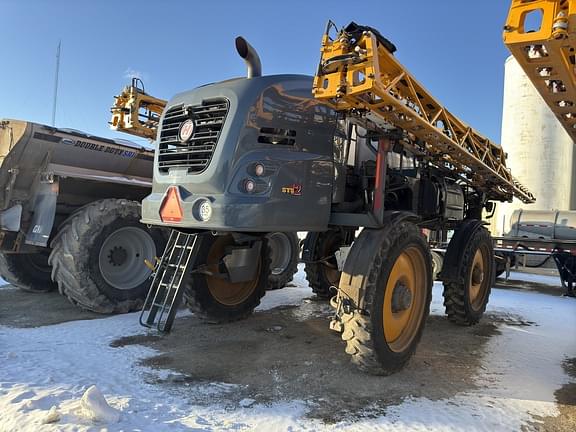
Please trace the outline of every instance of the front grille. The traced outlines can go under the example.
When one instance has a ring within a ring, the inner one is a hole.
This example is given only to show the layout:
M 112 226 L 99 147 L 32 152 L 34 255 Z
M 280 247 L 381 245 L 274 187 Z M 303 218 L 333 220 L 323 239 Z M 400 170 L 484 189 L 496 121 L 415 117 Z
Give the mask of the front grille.
M 223 99 L 204 101 L 201 105 L 187 106 L 182 104 L 174 106 L 168 109 L 164 116 L 161 127 L 158 150 L 158 167 L 160 172 L 167 172 L 172 168 L 187 168 L 188 173 L 199 173 L 205 170 L 209 164 L 216 147 L 228 110 L 228 101 Z M 186 119 L 193 119 L 195 126 L 193 134 L 189 140 L 184 143 L 180 142 L 178 135 L 180 126 Z

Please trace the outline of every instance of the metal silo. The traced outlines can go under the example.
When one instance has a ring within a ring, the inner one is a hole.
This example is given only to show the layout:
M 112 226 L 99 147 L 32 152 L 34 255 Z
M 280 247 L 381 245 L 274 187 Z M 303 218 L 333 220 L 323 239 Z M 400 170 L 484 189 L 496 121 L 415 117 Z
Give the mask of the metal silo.
M 576 191 L 572 191 L 574 158 L 574 144 L 513 57 L 506 59 L 505 70 L 503 113 L 501 145 L 508 154 L 507 165 L 511 168 L 513 175 L 538 198 L 535 204 L 525 205 L 516 200 L 512 203 L 500 204 L 494 227 L 496 234 L 507 228 L 513 211 L 519 208 L 535 210 L 570 210 L 575 203 L 571 203 L 572 196 Z

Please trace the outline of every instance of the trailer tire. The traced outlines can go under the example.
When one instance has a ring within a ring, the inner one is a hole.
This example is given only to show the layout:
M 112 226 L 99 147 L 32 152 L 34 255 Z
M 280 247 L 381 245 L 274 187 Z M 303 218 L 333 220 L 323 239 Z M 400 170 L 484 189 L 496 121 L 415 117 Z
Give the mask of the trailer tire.
M 338 249 L 346 244 L 345 233 L 341 230 L 332 229 L 324 232 L 309 232 L 304 241 L 303 252 L 303 256 L 305 263 L 305 270 L 306 278 L 314 294 L 321 299 L 329 299 L 334 296 L 335 292 L 332 287 L 337 287 L 340 279 L 340 272 L 337 267 L 337 263 L 334 254 Z
M 270 258 L 266 238 L 262 238 L 263 244 L 261 248 L 259 267 L 257 271 L 257 277 L 254 281 L 234 283 L 198 272 L 192 272 L 184 276 L 183 285 L 183 292 L 184 300 L 189 309 L 199 318 L 211 323 L 221 323 L 237 321 L 248 317 L 260 303 L 261 298 L 265 295 L 266 289 L 270 275 Z M 218 267 L 226 247 L 235 243 L 232 235 L 216 236 L 205 235 L 199 248 L 194 266 L 196 269 L 204 267 Z
M 376 375 L 389 375 L 397 372 L 403 368 L 413 355 L 422 336 L 429 311 L 432 293 L 432 278 L 431 259 L 428 245 L 415 224 L 407 221 L 400 221 L 386 227 L 382 233 L 364 229 L 354 247 L 370 247 L 370 262 L 366 264 L 367 272 L 363 273 L 363 310 L 356 309 L 342 317 L 343 330 L 341 337 L 346 343 L 346 353 L 351 355 L 351 361 L 361 370 Z M 366 256 L 351 251 L 349 257 L 363 257 L 365 261 Z M 350 264 L 355 268 L 359 268 L 352 260 Z
M 271 254 L 271 273 L 268 285 L 268 290 L 273 290 L 280 289 L 284 287 L 293 280 L 294 275 L 298 270 L 299 250 L 299 240 L 297 233 L 291 232 L 286 233 L 280 232 L 274 232 L 267 235 L 270 254 Z
M 154 262 L 155 256 L 161 256 L 166 243 L 165 234 L 159 229 L 149 229 L 140 223 L 140 203 L 123 199 L 104 199 L 87 205 L 72 214 L 61 226 L 51 244 L 52 248 L 49 261 L 52 266 L 52 278 L 58 285 L 59 291 L 73 303 L 84 309 L 103 314 L 122 313 L 133 311 L 141 307 L 151 282 L 150 277 L 151 271 L 145 264 L 144 259 Z
M 444 277 L 444 289 L 443 293 L 445 312 L 451 322 L 464 326 L 470 326 L 478 323 L 485 311 L 495 277 L 495 265 L 492 241 L 489 231 L 483 226 L 472 227 L 479 221 L 466 221 L 461 228 L 463 235 L 459 240 L 457 231 L 452 241 L 456 240 L 454 247 L 455 254 L 450 254 L 450 244 L 444 262 L 447 272 L 452 270 L 452 276 L 448 278 Z
M 0 252 L 0 276 L 12 285 L 24 291 L 34 293 L 43 293 L 55 290 L 57 286 L 51 279 L 51 268 L 48 262 L 48 252 L 30 253 L 8 253 Z

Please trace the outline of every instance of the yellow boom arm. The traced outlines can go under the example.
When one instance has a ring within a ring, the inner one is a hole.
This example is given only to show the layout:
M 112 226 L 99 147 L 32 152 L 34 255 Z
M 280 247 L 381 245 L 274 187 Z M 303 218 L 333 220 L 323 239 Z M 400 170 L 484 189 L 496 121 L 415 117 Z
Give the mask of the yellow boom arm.
M 576 32 L 576 0 L 513 0 L 504 30 L 504 42 L 536 88 L 573 140 L 576 140 L 576 83 L 575 66 Z
M 138 86 L 140 79 L 134 78 L 131 85 L 125 87 L 119 96 L 115 96 L 115 102 L 111 109 L 112 117 L 110 123 L 111 129 L 137 136 L 154 140 L 156 136 L 159 120 L 163 110 L 167 102 L 149 95 L 144 92 L 144 88 Z
M 513 177 L 505 165 L 506 156 L 502 148 L 492 143 L 443 107 L 396 59 L 391 52 L 390 43 L 370 29 L 352 35 L 343 30 L 333 40 L 329 35 L 330 26 L 334 24 L 330 23 L 322 40 L 320 64 L 314 80 L 313 91 L 315 97 L 324 101 L 337 110 L 346 113 L 350 120 L 369 121 L 376 130 L 393 127 L 402 130 L 407 138 L 404 142 L 415 155 L 419 155 L 425 160 L 487 195 L 491 200 L 510 201 L 515 196 L 525 203 L 535 202 L 535 197 Z

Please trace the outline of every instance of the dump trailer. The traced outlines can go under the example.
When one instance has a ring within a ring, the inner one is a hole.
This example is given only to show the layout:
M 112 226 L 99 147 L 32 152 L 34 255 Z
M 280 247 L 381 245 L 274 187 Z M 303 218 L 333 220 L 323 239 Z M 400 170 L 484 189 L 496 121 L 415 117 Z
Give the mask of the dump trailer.
M 444 108 L 394 57 L 395 46 L 375 29 L 353 23 L 339 30 L 330 22 L 322 41 L 321 59 L 315 76 L 291 75 L 262 76 L 258 53 L 241 37 L 236 39 L 236 49 L 248 66 L 247 77 L 206 85 L 172 97 L 162 113 L 156 145 L 152 193 L 142 201 L 142 222 L 173 229 L 141 315 L 141 324 L 169 330 L 181 295 L 192 310 L 209 321 L 233 321 L 248 316 L 260 301 L 270 269 L 266 233 L 277 231 L 310 231 L 302 248 L 307 278 L 314 291 L 330 299 L 335 314 L 330 327 L 341 334 L 353 363 L 369 373 L 388 374 L 401 370 L 415 352 L 428 314 L 432 290 L 432 269 L 430 249 L 422 230 L 454 230 L 439 277 L 444 282 L 444 305 L 450 321 L 465 326 L 477 323 L 485 311 L 494 277 L 494 256 L 491 238 L 481 219 L 483 210 L 492 210 L 495 201 L 510 201 L 515 197 L 527 203 L 535 201 L 531 193 L 513 178 L 506 165 L 505 152 Z
M 112 115 L 109 124 L 112 130 L 151 140 L 156 140 L 158 126 L 162 112 L 166 105 L 167 101 L 148 94 L 141 79 L 137 78 L 132 78 L 131 84 L 124 87 L 120 94 L 114 97 L 114 103 L 110 110 Z M 272 232 L 267 235 L 267 239 L 270 253 L 271 269 L 267 287 L 268 290 L 281 289 L 291 282 L 296 272 L 300 253 L 300 242 L 296 232 Z
M 150 192 L 153 155 L 151 150 L 125 140 L 111 140 L 68 129 L 60 129 L 26 121 L 0 120 L 0 240 L 0 275 L 8 282 L 26 291 L 43 292 L 57 289 L 73 303 L 83 308 L 100 313 L 126 312 L 140 308 L 149 287 L 155 257 L 161 256 L 167 239 L 163 230 L 140 225 L 140 200 Z

